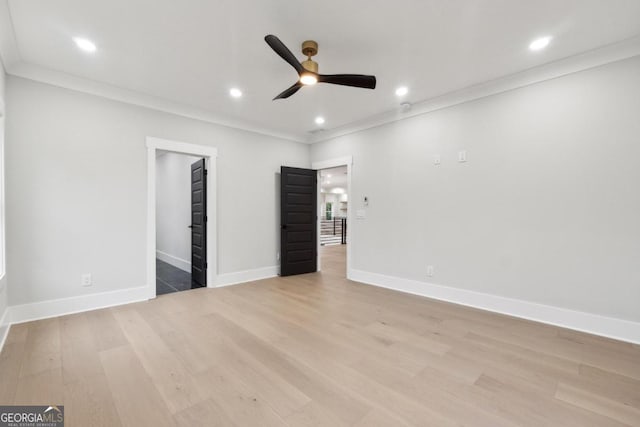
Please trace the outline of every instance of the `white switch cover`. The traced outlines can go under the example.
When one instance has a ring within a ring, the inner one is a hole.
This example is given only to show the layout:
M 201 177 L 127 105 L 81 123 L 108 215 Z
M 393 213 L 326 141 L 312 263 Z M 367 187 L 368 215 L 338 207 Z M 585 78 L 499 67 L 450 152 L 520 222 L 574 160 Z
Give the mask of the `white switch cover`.
M 466 162 L 467 160 L 467 151 L 465 150 L 463 150 L 458 152 L 458 161 L 461 162 Z
M 359 219 L 365 219 L 366 215 L 366 211 L 364 210 L 357 210 L 356 213 L 356 218 Z
M 429 277 L 433 277 L 434 273 L 434 267 L 430 265 L 428 266 L 427 267 L 427 276 Z
M 81 283 L 83 287 L 93 286 L 92 285 L 92 275 L 88 273 L 86 274 L 82 274 L 81 279 Z
M 439 155 L 434 155 L 434 165 L 440 165 L 441 163 L 441 156 Z

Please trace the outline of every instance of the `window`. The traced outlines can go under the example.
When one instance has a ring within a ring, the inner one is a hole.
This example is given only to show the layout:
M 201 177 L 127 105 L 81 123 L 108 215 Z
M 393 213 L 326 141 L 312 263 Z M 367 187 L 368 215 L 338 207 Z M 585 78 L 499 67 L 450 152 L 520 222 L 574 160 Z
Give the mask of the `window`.
M 327 201 L 325 210 L 326 212 L 326 218 L 327 220 L 331 220 L 332 218 L 332 203 Z

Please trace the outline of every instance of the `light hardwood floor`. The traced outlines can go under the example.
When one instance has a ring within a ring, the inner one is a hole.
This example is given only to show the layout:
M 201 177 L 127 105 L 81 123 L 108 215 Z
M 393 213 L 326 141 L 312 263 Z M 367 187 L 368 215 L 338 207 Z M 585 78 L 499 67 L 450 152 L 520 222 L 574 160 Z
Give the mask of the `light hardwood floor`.
M 32 322 L 13 326 L 0 357 L 0 404 L 65 404 L 66 426 L 316 426 L 603 426 L 640 425 L 640 347 L 634 345 L 355 283 L 345 280 L 344 246 L 323 248 L 323 273 L 272 279 L 218 289 L 200 289 L 162 296 L 152 301 Z

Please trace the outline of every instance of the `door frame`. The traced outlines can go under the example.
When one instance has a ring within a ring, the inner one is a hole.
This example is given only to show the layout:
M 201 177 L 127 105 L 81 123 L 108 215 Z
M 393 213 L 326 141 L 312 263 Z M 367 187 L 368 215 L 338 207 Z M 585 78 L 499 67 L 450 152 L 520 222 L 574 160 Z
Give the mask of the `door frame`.
M 346 275 L 347 279 L 352 279 L 352 273 L 351 263 L 352 255 L 352 250 L 354 242 L 352 236 L 353 223 L 352 182 L 352 174 L 353 156 L 349 155 L 348 156 L 313 162 L 311 168 L 317 170 L 318 175 L 317 186 L 317 206 L 320 206 L 321 189 L 320 170 L 343 166 L 347 166 L 347 192 L 348 196 L 347 211 L 347 216 L 348 220 L 347 227 L 347 246 Z M 321 225 L 320 227 L 321 216 L 317 211 L 317 271 L 321 271 L 321 263 L 320 250 L 321 248 L 320 241 Z
M 146 140 L 147 154 L 147 217 L 146 262 L 148 299 L 156 298 L 156 169 L 156 151 L 159 150 L 201 157 L 205 159 L 205 164 L 208 171 L 207 178 L 207 216 L 208 220 L 206 236 L 207 254 L 207 287 L 215 287 L 217 276 L 217 215 L 216 182 L 212 179 L 217 175 L 216 171 L 217 163 L 217 148 L 147 136 Z

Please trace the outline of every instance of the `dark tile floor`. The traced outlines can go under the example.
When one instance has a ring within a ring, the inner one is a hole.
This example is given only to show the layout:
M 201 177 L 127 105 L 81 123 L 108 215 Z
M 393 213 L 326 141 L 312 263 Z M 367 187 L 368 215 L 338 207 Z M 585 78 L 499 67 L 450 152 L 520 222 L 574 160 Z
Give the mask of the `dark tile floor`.
M 186 290 L 202 287 L 191 280 L 191 274 L 175 267 L 156 258 L 156 294 L 161 295 Z

